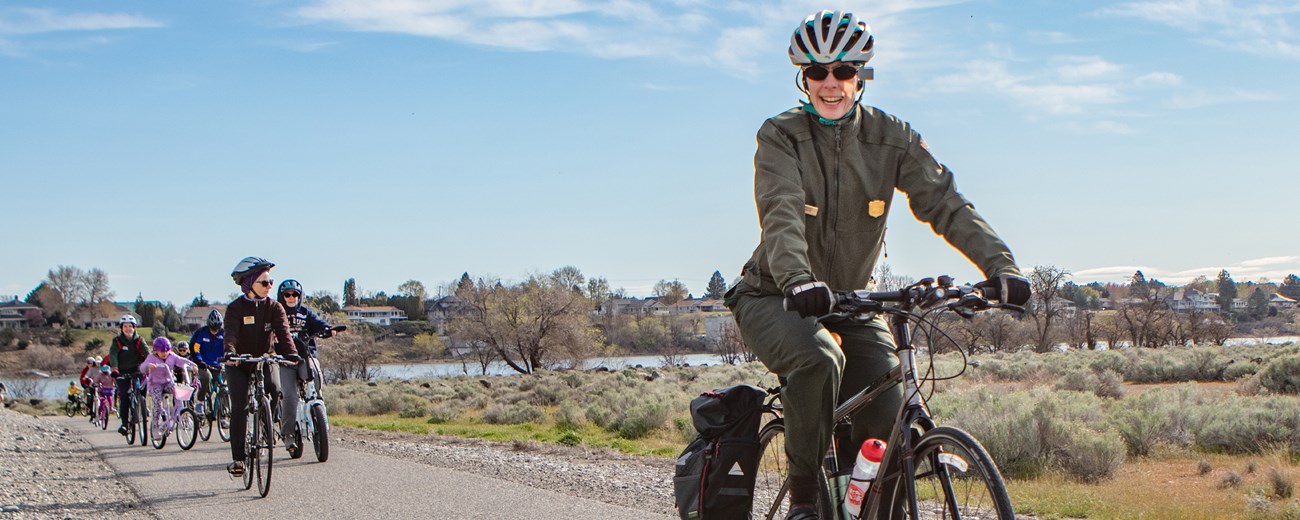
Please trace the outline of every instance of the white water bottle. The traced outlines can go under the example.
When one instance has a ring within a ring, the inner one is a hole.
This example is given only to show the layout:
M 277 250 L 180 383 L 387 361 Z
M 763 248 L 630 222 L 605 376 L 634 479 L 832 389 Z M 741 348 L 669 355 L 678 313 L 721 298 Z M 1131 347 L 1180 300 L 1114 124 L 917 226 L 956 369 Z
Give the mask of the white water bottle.
M 887 444 L 879 439 L 868 439 L 863 444 L 858 454 L 845 499 L 846 508 L 855 520 L 861 510 L 866 494 L 875 478 Z

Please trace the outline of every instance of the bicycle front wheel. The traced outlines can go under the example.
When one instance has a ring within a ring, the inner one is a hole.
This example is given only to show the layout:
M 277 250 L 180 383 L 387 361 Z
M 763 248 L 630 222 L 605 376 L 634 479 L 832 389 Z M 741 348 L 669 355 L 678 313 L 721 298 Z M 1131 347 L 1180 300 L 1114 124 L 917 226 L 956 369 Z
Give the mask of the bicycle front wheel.
M 269 492 L 271 482 L 273 458 L 273 437 L 270 402 L 263 396 L 257 419 L 259 423 L 255 462 L 257 466 L 256 471 L 259 495 L 264 498 Z
M 938 427 L 923 434 L 913 452 L 914 467 L 910 477 L 910 482 L 914 484 L 917 514 L 913 516 L 909 497 L 909 479 L 896 479 L 892 482 L 885 482 L 886 490 L 884 511 L 895 511 L 893 518 L 917 519 L 982 519 L 1015 520 L 1013 509 L 1003 481 L 996 466 L 982 445 L 967 432 L 951 427 Z
M 136 395 L 134 400 L 136 409 L 135 415 L 138 426 L 137 431 L 140 446 L 144 446 L 149 443 L 149 424 L 148 413 L 149 409 L 142 391 Z
M 176 419 L 176 423 L 175 434 L 178 445 L 184 450 L 188 450 L 192 448 L 195 442 L 198 431 L 198 420 L 194 411 L 188 408 L 181 410 Z
M 757 477 L 755 483 L 752 518 L 767 520 L 782 520 L 789 511 L 789 470 L 787 454 L 785 449 L 786 439 L 783 418 L 775 418 L 767 423 L 760 431 L 760 458 Z M 817 506 L 819 518 L 834 518 L 830 503 L 828 482 L 823 472 L 819 470 L 817 475 L 819 491 Z
M 326 415 L 326 411 L 323 405 L 318 404 L 310 407 L 310 415 L 312 423 L 312 430 L 311 435 L 314 449 L 318 462 L 324 462 L 328 460 L 329 454 L 328 419 Z
M 223 442 L 229 441 L 231 436 L 229 423 L 231 411 L 231 407 L 229 397 L 225 392 L 221 392 L 216 401 L 216 407 L 214 408 L 217 425 L 218 433 Z

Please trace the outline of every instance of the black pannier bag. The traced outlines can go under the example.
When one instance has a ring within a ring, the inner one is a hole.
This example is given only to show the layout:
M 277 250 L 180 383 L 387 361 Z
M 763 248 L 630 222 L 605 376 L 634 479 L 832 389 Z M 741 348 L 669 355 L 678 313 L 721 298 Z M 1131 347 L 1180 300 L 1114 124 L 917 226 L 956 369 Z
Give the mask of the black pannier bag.
M 690 408 L 693 423 L 698 433 L 678 458 L 675 466 L 674 491 L 680 517 L 684 520 L 748 520 L 752 509 L 753 493 L 760 454 L 759 429 L 766 390 L 750 385 L 739 385 L 704 393 L 692 400 Z

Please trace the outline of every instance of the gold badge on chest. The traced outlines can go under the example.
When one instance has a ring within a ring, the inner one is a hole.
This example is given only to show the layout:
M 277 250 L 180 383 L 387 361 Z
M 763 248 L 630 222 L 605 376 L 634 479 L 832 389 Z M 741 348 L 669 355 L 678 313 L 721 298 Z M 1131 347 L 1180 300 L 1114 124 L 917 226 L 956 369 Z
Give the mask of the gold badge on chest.
M 877 218 L 884 215 L 886 206 L 885 201 L 881 200 L 871 200 L 868 205 L 868 213 L 872 218 Z

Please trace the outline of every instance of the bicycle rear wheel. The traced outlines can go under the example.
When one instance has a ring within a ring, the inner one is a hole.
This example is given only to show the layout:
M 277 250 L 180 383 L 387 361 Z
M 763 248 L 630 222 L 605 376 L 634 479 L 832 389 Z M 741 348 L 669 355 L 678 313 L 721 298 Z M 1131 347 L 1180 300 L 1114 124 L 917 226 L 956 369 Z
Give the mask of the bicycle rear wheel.
M 181 410 L 176 419 L 175 435 L 178 445 L 184 450 L 190 450 L 193 446 L 198 432 L 197 417 L 193 410 L 186 408 Z
M 789 511 L 789 468 L 785 445 L 786 440 L 783 418 L 775 418 L 767 423 L 760 431 L 760 458 L 758 472 L 755 484 L 752 518 L 766 520 L 783 520 Z M 829 498 L 829 486 L 823 471 L 817 471 L 819 494 L 817 505 L 819 518 L 834 518 Z
M 151 410 L 151 429 L 153 433 L 152 444 L 155 449 L 161 449 L 165 446 L 169 432 L 168 424 L 171 419 L 169 413 L 172 408 L 170 404 L 171 400 L 165 396 L 158 402 L 157 409 Z
M 259 496 L 264 497 L 269 493 L 272 473 L 273 455 L 273 436 L 270 403 L 264 396 L 259 407 L 258 420 L 260 424 L 257 442 L 257 454 L 255 458 Z
M 212 421 L 207 418 L 206 410 L 203 412 L 194 412 L 197 433 L 200 439 L 207 441 L 210 439 L 212 431 Z
M 938 427 L 923 434 L 913 451 L 914 470 L 910 476 L 915 485 L 918 512 L 914 518 L 911 512 L 907 479 L 895 479 L 891 482 L 885 482 L 885 500 L 893 503 L 882 504 L 884 511 L 897 511 L 894 517 L 914 520 L 982 519 L 1015 520 L 1013 509 L 1003 481 L 996 466 L 982 445 L 968 433 L 952 427 Z
M 256 419 L 259 415 L 256 409 L 256 403 L 250 399 L 247 415 L 245 431 L 245 460 L 243 476 L 243 484 L 245 490 L 251 489 L 254 481 L 254 472 L 257 471 L 257 463 L 256 458 L 258 453 L 256 446 L 260 436 L 258 429 L 261 427 L 260 422 Z

